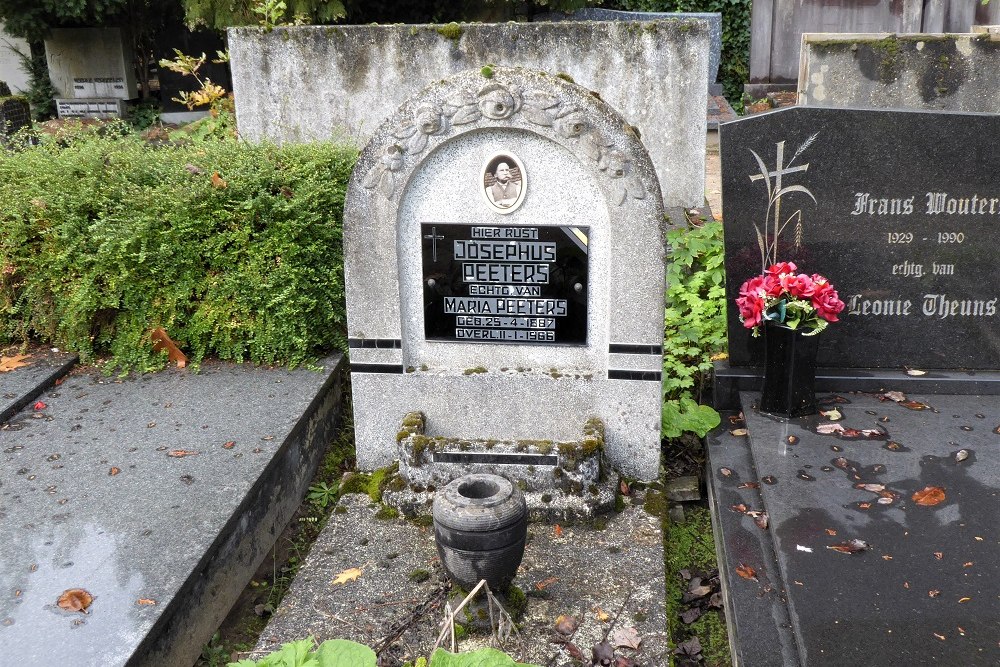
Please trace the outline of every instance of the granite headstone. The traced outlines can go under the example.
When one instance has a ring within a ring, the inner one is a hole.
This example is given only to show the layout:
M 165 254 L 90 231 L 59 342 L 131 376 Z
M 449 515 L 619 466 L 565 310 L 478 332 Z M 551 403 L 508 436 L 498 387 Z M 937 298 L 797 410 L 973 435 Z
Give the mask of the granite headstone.
M 386 120 L 360 155 L 345 201 L 345 269 L 358 465 L 362 469 L 382 468 L 397 458 L 397 442 L 406 436 L 475 439 L 506 441 L 554 442 L 577 439 L 593 418 L 604 423 L 604 450 L 611 465 L 633 478 L 652 479 L 658 475 L 664 266 L 664 211 L 654 168 L 638 137 L 613 109 L 583 88 L 539 71 L 500 67 L 461 73 L 427 87 Z M 403 424 L 410 414 L 420 426 Z
M 795 261 L 801 271 L 828 276 L 846 304 L 839 321 L 823 332 L 818 365 L 831 368 L 997 369 L 1000 365 L 1000 264 L 996 260 L 995 238 L 1000 218 L 1000 154 L 992 138 L 1000 136 L 1000 115 L 795 107 L 722 124 L 720 133 L 724 208 L 730 364 L 735 367 L 753 365 L 759 360 L 758 343 L 741 324 L 732 305 L 742 281 L 761 272 L 764 261 Z

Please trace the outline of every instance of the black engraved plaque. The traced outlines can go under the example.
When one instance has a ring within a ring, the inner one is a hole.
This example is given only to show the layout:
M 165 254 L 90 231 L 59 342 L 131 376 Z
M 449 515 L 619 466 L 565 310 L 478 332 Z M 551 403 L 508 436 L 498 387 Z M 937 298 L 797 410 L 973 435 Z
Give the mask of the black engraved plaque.
M 546 226 L 478 225 L 444 223 L 421 223 L 425 336 L 426 340 L 481 343 L 585 345 L 587 340 L 588 249 L 589 227 Z

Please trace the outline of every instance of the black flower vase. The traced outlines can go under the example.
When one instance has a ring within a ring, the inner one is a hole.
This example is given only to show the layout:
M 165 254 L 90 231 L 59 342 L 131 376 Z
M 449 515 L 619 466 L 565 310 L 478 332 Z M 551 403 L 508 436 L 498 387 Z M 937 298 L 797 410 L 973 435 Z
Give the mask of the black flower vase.
M 819 341 L 819 335 L 806 336 L 802 331 L 788 328 L 767 320 L 764 327 L 765 349 L 764 377 L 759 408 L 761 412 L 788 417 L 799 417 L 816 413 L 815 388 L 816 363 Z

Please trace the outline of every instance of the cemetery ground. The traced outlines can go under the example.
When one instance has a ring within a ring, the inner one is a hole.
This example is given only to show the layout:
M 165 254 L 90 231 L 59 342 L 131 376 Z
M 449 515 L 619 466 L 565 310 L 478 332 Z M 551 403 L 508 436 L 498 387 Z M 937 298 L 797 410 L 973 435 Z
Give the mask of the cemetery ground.
M 65 646 L 84 662 L 121 661 L 156 621 L 158 612 L 175 614 L 178 606 L 211 606 L 179 585 L 188 569 L 226 517 L 228 510 L 283 438 L 282 431 L 268 425 L 276 412 L 280 423 L 293 423 L 328 373 L 240 367 L 206 361 L 197 375 L 178 369 L 127 379 L 103 376 L 96 367 L 74 366 L 74 356 L 39 348 L 6 350 L 4 439 L 16 443 L 6 448 L 5 521 L 21 538 L 10 543 L 4 559 L 16 563 L 9 586 L 19 593 L 5 611 L 7 633 L 38 625 L 58 634 L 72 628 Z M 200 665 L 219 665 L 243 656 L 261 657 L 285 642 L 310 636 L 346 636 L 372 644 L 386 637 L 370 627 L 397 629 L 407 647 L 434 641 L 444 580 L 426 523 L 407 520 L 377 501 L 391 475 L 353 473 L 349 399 L 341 406 L 344 426 L 331 441 L 306 496 L 215 637 L 201 651 Z M 507 645 L 513 655 L 539 656 L 560 653 L 555 621 L 561 615 L 574 617 L 581 627 L 562 638 L 586 653 L 617 627 L 642 629 L 641 640 L 665 648 L 662 564 L 647 562 L 651 554 L 661 554 L 660 527 L 665 526 L 667 569 L 677 580 L 668 587 L 667 613 L 676 614 L 688 584 L 678 573 L 711 579 L 714 557 L 707 509 L 690 509 L 684 522 L 670 523 L 662 484 L 621 484 L 617 511 L 585 525 L 535 525 L 518 583 L 527 595 L 521 638 Z M 336 575 L 355 566 L 364 570 L 349 603 L 369 613 L 310 625 L 295 617 L 296 607 L 323 608 Z M 667 476 L 697 474 L 704 461 L 698 438 L 683 438 L 671 450 Z M 703 640 L 708 664 L 727 664 L 724 630 L 716 620 Z M 61 591 L 80 589 L 85 615 L 56 603 Z M 46 651 L 29 641 L 14 654 L 29 665 Z M 121 627 L 112 633 L 105 619 L 109 606 Z M 202 520 L 186 529 L 181 518 L 195 511 Z M 31 512 L 25 506 L 36 493 L 45 499 Z M 214 554 L 208 565 L 237 555 Z M 290 599 L 278 606 L 297 574 Z M 475 647 L 476 640 L 462 637 L 462 648 Z M 165 546 L 179 540 L 189 545 L 182 550 Z M 411 613 L 426 602 L 426 617 Z M 368 633 L 354 631 L 370 620 Z M 52 520 L 48 503 L 58 509 Z

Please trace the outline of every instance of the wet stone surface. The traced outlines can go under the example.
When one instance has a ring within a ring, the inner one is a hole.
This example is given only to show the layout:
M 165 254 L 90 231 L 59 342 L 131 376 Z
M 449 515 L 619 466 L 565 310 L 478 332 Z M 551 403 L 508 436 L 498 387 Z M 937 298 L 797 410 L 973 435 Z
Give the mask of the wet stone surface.
M 996 583 L 1000 578 L 1000 398 L 944 395 L 915 396 L 860 394 L 825 395 L 821 415 L 784 421 L 763 415 L 753 409 L 759 395 L 745 392 L 741 396 L 749 434 L 741 438 L 717 438 L 710 448 L 714 496 L 734 500 L 741 484 L 761 482 L 742 503 L 714 507 L 732 525 L 734 516 L 745 530 L 768 536 L 779 566 L 753 560 L 765 556 L 741 551 L 738 543 L 727 535 L 725 547 L 728 568 L 747 565 L 764 574 L 755 581 L 740 575 L 728 578 L 734 596 L 773 596 L 786 601 L 801 665 L 883 664 L 1000 664 L 1000 602 Z M 750 464 L 738 475 L 713 474 L 735 447 L 750 453 Z M 753 513 L 766 512 L 768 527 L 761 530 Z M 760 655 L 774 657 L 764 646 Z
M 403 519 L 379 520 L 367 496 L 346 495 L 313 546 L 290 589 L 267 626 L 250 658 L 259 659 L 287 642 L 311 635 L 318 641 L 343 637 L 378 648 L 399 634 L 384 652 L 390 666 L 431 652 L 443 615 L 445 577 L 436 553 L 433 527 L 419 527 Z M 505 647 L 509 654 L 528 663 L 561 667 L 577 664 L 555 639 L 556 619 L 561 615 L 574 616 L 580 624 L 569 640 L 590 657 L 591 647 L 616 628 L 634 628 L 643 642 L 639 653 L 620 648 L 618 655 L 634 657 L 641 665 L 668 665 L 664 595 L 662 533 L 659 519 L 644 512 L 639 495 L 622 513 L 608 515 L 604 529 L 579 525 L 557 527 L 543 522 L 529 524 L 527 546 L 514 584 L 528 594 L 520 634 Z M 474 635 L 458 641 L 462 652 L 487 645 L 488 638 Z M 356 567 L 361 575 L 341 583 L 334 582 Z
M 184 606 L 185 583 L 200 572 L 201 562 L 316 395 L 330 372 L 292 371 L 206 362 L 199 373 L 171 370 L 127 380 L 105 377 L 88 369 L 75 369 L 58 385 L 43 391 L 37 402 L 18 412 L 0 428 L 0 625 L 1 663 L 26 666 L 64 664 L 120 665 L 128 661 L 158 620 Z M 86 613 L 61 610 L 56 604 L 63 590 L 84 588 L 94 599 Z
M 35 401 L 40 387 L 51 385 L 55 380 L 66 372 L 76 359 L 76 355 L 55 351 L 49 348 L 33 347 L 22 352 L 18 346 L 0 350 L 0 423 L 7 420 L 28 403 Z

